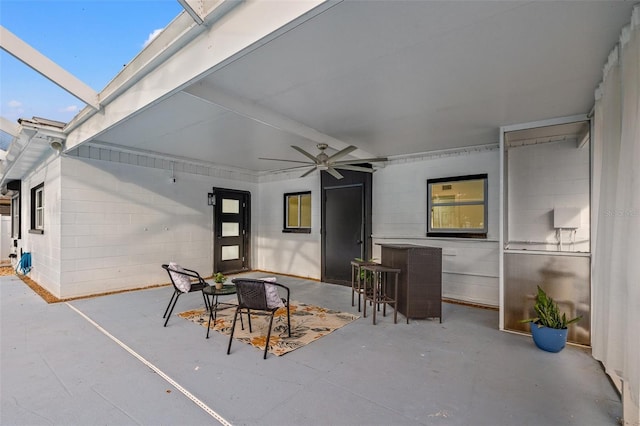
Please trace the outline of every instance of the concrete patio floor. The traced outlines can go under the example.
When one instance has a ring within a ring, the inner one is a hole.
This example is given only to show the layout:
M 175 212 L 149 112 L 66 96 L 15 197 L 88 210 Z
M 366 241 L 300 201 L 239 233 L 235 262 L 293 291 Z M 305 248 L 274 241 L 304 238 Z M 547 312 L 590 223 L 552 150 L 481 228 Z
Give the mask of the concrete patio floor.
M 206 341 L 204 328 L 176 316 L 178 312 L 203 307 L 201 296 L 192 293 L 181 297 L 166 329 L 161 318 L 173 290 L 168 286 L 48 305 L 16 276 L 0 277 L 1 340 L 0 367 L 0 425 L 199 425 L 211 424 L 268 425 L 615 425 L 622 411 L 620 399 L 598 363 L 585 348 L 568 347 L 556 355 L 538 350 L 529 337 L 499 331 L 497 311 L 445 303 L 442 325 L 436 320 L 412 320 L 408 325 L 400 314 L 396 325 L 389 313 L 373 326 L 370 318 L 361 318 L 311 344 L 280 357 L 271 354 L 263 361 L 261 351 L 248 345 L 235 342 L 231 355 L 226 355 L 228 338 L 216 332 Z M 278 281 L 291 287 L 292 299 L 352 313 L 350 288 L 281 276 Z

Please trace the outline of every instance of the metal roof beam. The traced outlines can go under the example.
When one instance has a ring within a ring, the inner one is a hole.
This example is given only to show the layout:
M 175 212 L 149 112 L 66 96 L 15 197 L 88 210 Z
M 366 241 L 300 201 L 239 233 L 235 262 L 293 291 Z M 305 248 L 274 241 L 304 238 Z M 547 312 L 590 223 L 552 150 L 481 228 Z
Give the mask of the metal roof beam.
M 204 22 L 203 7 L 203 0 L 177 0 L 185 10 L 192 18 L 199 26 Z
M 0 26 L 0 47 L 4 50 L 60 87 L 96 110 L 100 109 L 97 92 L 92 89 L 73 75 L 42 54 L 19 38 L 2 26 Z
M 94 139 L 117 124 L 154 105 L 195 81 L 200 79 L 273 39 L 297 25 L 302 20 L 308 20 L 336 4 L 327 0 L 281 1 L 270 2 L 226 0 L 217 8 L 208 14 L 204 24 L 193 29 L 194 24 L 186 12 L 179 15 L 152 43 L 158 50 L 170 49 L 164 54 L 146 48 L 133 61 L 142 60 L 135 68 L 128 64 L 100 94 L 102 114 L 84 109 L 64 128 L 68 135 L 66 142 L 67 150 Z M 223 20 L 224 25 L 208 25 L 226 12 L 232 7 L 232 17 Z M 165 47 L 158 43 L 163 35 L 167 36 Z M 212 49 L 212 42 L 216 47 Z
M 4 132 L 8 134 L 14 138 L 18 136 L 19 130 L 19 125 L 3 117 L 0 117 L 0 131 Z
M 204 24 L 209 25 L 215 22 L 244 0 L 177 0 L 198 26 Z
M 183 90 L 185 93 L 209 103 L 214 104 L 225 109 L 257 122 L 291 134 L 299 136 L 317 143 L 325 143 L 337 150 L 343 149 L 351 145 L 326 134 L 318 131 L 308 126 L 272 110 L 259 105 L 255 102 L 236 96 L 230 95 L 210 86 L 201 83 L 197 83 Z M 356 158 L 364 158 L 373 157 L 373 155 L 359 149 L 353 153 Z

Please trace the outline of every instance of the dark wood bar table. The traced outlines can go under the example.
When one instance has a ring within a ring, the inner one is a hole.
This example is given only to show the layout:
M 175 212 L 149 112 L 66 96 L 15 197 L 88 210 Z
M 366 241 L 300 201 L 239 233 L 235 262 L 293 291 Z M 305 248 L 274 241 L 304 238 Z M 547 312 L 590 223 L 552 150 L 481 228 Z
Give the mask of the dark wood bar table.
M 408 244 L 381 244 L 381 264 L 391 268 L 396 268 L 401 270 L 398 283 L 398 293 L 397 310 L 406 317 L 408 323 L 410 318 L 420 319 L 429 318 L 439 318 L 442 323 L 442 249 L 438 247 L 433 247 Z

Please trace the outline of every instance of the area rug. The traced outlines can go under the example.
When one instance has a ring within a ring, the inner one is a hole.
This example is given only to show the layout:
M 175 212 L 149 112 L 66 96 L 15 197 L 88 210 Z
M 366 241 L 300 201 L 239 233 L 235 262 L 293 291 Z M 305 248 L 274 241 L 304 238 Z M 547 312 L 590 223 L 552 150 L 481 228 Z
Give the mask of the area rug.
M 321 338 L 359 318 L 359 316 L 311 305 L 296 301 L 290 301 L 291 337 L 288 338 L 286 308 L 280 308 L 275 315 L 269 345 L 269 352 L 276 355 L 280 356 L 306 345 Z M 264 350 L 269 320 L 268 316 L 257 314 L 251 316 L 253 333 L 249 333 L 246 314 L 243 314 L 244 330 L 242 330 L 239 316 L 236 325 L 234 338 Z M 214 325 L 212 322 L 211 328 L 225 335 L 230 335 L 236 306 L 230 306 L 217 311 L 217 317 Z M 204 308 L 183 312 L 177 315 L 206 328 L 209 318 L 208 312 Z

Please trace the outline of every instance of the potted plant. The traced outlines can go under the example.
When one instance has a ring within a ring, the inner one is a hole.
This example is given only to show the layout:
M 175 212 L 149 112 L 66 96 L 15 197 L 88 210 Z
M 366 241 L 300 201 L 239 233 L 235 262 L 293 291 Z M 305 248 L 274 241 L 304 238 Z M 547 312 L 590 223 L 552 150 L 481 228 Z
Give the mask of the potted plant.
M 532 335 L 534 342 L 538 348 L 550 352 L 558 352 L 566 346 L 568 325 L 578 321 L 582 318 L 581 316 L 568 320 L 565 313 L 560 314 L 560 311 L 556 302 L 551 298 L 538 285 L 534 308 L 538 317 L 521 320 L 522 323 L 529 322 Z
M 225 281 L 226 281 L 227 277 L 220 272 L 217 272 L 213 277 L 215 284 L 215 288 L 218 289 L 222 289 Z
M 361 258 L 355 258 L 354 260 L 362 263 L 363 267 L 365 265 L 375 265 L 376 263 L 376 258 L 372 258 L 367 261 Z M 363 282 L 365 278 L 365 274 L 366 270 L 360 269 L 360 281 Z

